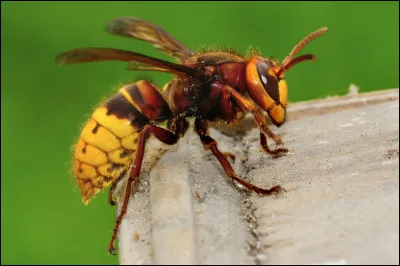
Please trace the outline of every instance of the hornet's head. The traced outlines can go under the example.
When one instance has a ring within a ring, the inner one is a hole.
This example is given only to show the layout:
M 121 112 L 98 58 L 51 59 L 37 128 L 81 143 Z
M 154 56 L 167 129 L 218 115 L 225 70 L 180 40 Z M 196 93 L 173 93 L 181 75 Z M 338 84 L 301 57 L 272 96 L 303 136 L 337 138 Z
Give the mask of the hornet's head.
M 294 57 L 302 48 L 312 40 L 319 36 L 327 30 L 326 26 L 310 34 L 297 44 L 287 57 L 280 63 L 272 59 L 255 56 L 251 57 L 246 67 L 246 80 L 249 94 L 253 101 L 268 113 L 273 123 L 278 127 L 284 123 L 286 115 L 286 110 L 288 103 L 288 91 L 287 84 L 284 78 L 284 72 L 288 71 L 293 66 L 305 60 L 315 60 L 315 55 L 310 54 Z

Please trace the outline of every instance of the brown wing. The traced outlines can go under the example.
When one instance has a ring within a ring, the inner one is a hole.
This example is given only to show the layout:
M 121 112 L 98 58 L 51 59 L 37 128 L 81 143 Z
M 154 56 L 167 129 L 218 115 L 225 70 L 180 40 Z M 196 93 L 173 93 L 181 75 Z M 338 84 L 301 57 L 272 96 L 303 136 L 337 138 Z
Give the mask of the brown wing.
M 183 59 L 193 55 L 195 53 L 178 41 L 162 29 L 155 25 L 147 21 L 138 18 L 130 17 L 120 17 L 109 22 L 107 26 L 107 32 L 114 34 L 137 39 L 152 43 L 154 47 L 161 50 L 167 54 L 179 59 Z
M 56 63 L 59 65 L 65 65 L 78 63 L 113 60 L 129 62 L 128 66 L 135 63 L 137 67 L 130 69 L 145 70 L 152 70 L 173 73 L 182 73 L 194 76 L 201 74 L 194 69 L 181 65 L 151 57 L 137 53 L 118 49 L 106 48 L 80 48 L 59 54 L 56 58 Z
M 129 62 L 126 68 L 127 70 L 131 70 L 148 71 L 154 71 L 171 73 L 175 72 L 177 72 L 170 69 L 162 68 L 146 64 L 133 61 Z

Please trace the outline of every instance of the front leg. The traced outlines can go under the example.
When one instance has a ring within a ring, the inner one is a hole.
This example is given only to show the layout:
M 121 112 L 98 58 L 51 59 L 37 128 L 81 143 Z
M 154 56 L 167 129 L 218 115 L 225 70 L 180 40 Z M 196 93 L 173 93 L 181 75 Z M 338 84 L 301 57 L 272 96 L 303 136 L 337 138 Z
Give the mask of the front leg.
M 280 137 L 272 132 L 268 127 L 265 117 L 261 108 L 260 108 L 251 101 L 238 92 L 233 88 L 228 85 L 224 84 L 220 82 L 214 82 L 211 86 L 219 87 L 223 93 L 223 90 L 231 95 L 231 96 L 240 107 L 243 111 L 252 113 L 255 121 L 260 130 L 260 143 L 264 150 L 268 153 L 277 157 L 281 156 L 289 151 L 285 148 L 277 148 L 272 150 L 268 147 L 266 135 L 273 140 L 277 146 L 284 145 Z
M 255 120 L 257 124 L 260 129 L 260 143 L 264 150 L 265 151 L 270 154 L 276 156 L 274 157 L 279 157 L 283 155 L 288 152 L 288 149 L 284 148 L 277 148 L 274 150 L 270 150 L 268 146 L 267 141 L 266 135 L 272 139 L 275 142 L 276 146 L 280 146 L 281 144 L 283 147 L 283 143 L 278 135 L 276 135 L 267 127 L 265 117 L 262 111 L 263 110 L 258 107 L 256 107 L 256 111 L 252 112 Z
M 270 189 L 263 189 L 245 181 L 237 176 L 231 165 L 222 152 L 218 149 L 216 141 L 208 135 L 208 126 L 206 121 L 196 117 L 195 124 L 195 131 L 199 136 L 201 141 L 205 147 L 210 149 L 217 158 L 224 170 L 227 175 L 234 181 L 239 183 L 251 191 L 253 191 L 259 194 L 265 195 L 276 194 L 282 191 L 286 191 L 279 185 L 275 186 Z

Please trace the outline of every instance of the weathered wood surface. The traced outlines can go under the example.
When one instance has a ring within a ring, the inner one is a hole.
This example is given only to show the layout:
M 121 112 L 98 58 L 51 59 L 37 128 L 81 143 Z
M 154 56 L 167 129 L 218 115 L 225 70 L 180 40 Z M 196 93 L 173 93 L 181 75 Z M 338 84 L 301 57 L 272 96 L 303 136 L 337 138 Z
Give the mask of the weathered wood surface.
M 234 167 L 238 174 L 255 184 L 266 188 L 280 183 L 288 192 L 275 197 L 262 197 L 233 186 L 210 151 L 205 152 L 197 136 L 190 130 L 178 145 L 174 146 L 157 161 L 149 174 L 145 172 L 141 177 L 141 182 L 130 201 L 128 213 L 121 226 L 119 256 L 121 264 L 308 264 L 316 263 L 341 264 L 399 263 L 399 89 L 345 96 L 292 104 L 289 109 L 287 123 L 279 129 L 271 127 L 273 131 L 280 134 L 289 152 L 286 156 L 274 159 L 262 152 L 259 145 L 258 132 L 250 118 L 246 118 L 241 125 L 251 128 L 241 133 L 228 133 L 226 128 L 209 131 L 216 140 L 221 150 L 235 153 L 237 157 Z M 153 141 L 148 147 L 148 158 L 158 153 L 159 144 Z

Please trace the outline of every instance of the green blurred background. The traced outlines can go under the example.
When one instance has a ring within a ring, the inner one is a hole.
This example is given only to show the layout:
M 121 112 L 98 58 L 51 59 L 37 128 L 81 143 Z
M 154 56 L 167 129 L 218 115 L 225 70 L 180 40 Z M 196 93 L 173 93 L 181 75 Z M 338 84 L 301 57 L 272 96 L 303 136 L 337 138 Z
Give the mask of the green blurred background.
M 107 205 L 107 193 L 103 193 L 87 206 L 82 205 L 79 193 L 70 174 L 71 147 L 77 139 L 82 125 L 99 102 L 113 93 L 121 84 L 134 81 L 141 73 L 125 71 L 125 64 L 120 62 L 93 63 L 58 67 L 54 61 L 56 54 L 76 47 L 109 47 L 126 49 L 165 59 L 169 58 L 143 42 L 107 34 L 104 30 L 107 21 L 120 16 L 135 16 L 154 22 L 189 47 L 198 48 L 204 45 L 216 45 L 220 47 L 233 47 L 244 53 L 249 46 L 258 47 L 264 56 L 273 56 L 282 60 L 299 40 L 319 27 L 328 26 L 329 31 L 306 48 L 302 53 L 315 53 L 318 61 L 299 64 L 288 72 L 289 97 L 291 102 L 347 93 L 349 84 L 353 83 L 360 87 L 361 92 L 398 87 L 399 6 L 397 2 L 114 2 L 1 2 L 1 180 L 1 264 L 118 264 L 118 258 L 107 254 L 107 246 L 113 225 L 115 209 Z M 147 72 L 147 76 L 160 87 L 171 77 L 166 74 Z

